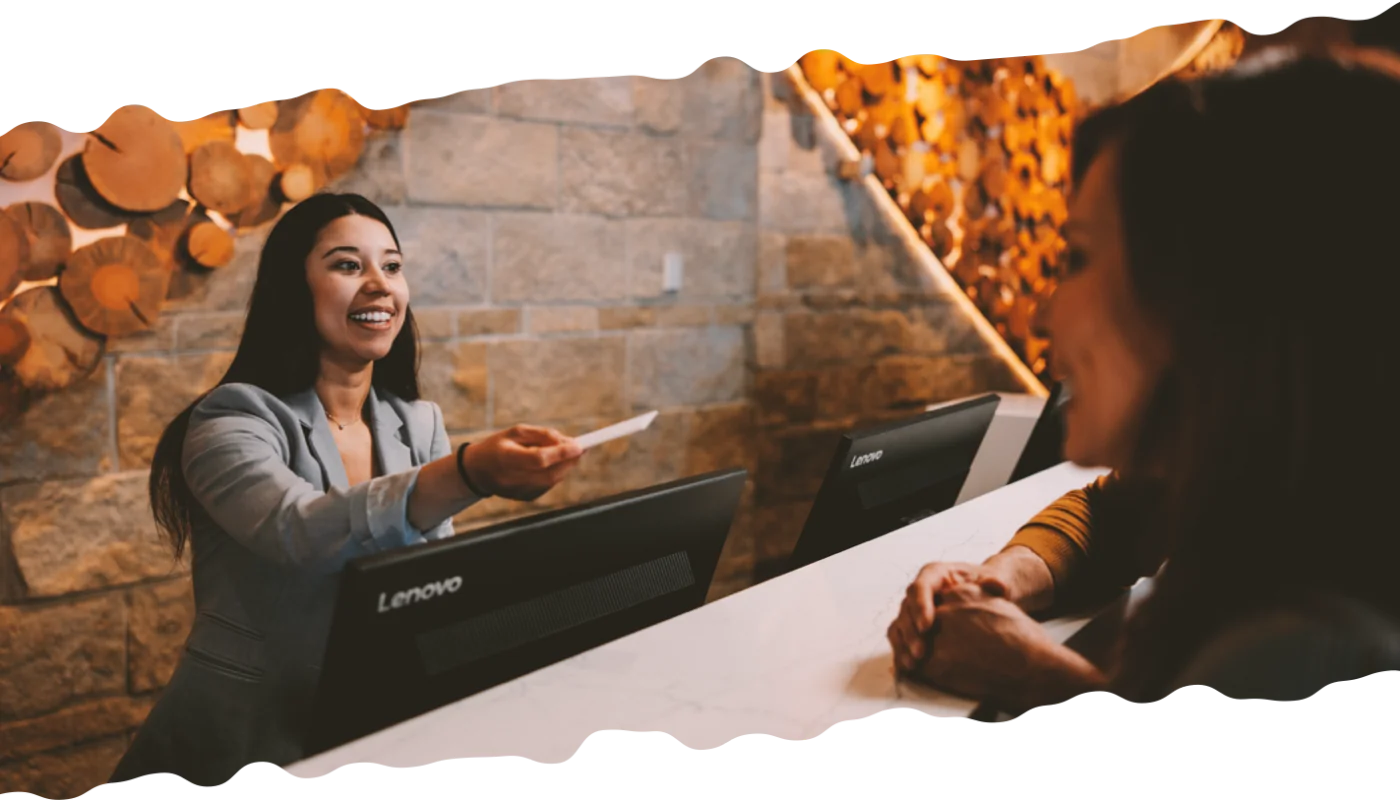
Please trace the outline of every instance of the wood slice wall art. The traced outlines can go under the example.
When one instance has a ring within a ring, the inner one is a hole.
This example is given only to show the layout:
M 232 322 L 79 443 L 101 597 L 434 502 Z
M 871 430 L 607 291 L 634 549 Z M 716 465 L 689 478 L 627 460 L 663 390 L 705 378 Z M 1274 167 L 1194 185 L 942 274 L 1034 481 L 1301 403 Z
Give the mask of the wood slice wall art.
M 913 56 L 882 64 L 862 65 L 831 51 L 814 51 L 798 61 L 804 77 L 825 102 L 924 241 L 1008 344 L 1037 376 L 1049 383 L 1051 343 L 1037 334 L 1037 311 L 1052 292 L 1065 245 L 1060 231 L 1066 220 L 1071 137 L 1075 120 L 1088 110 L 1079 102 L 1072 82 L 1036 57 L 959 62 L 930 55 Z M 1237 29 L 1227 25 L 1187 69 L 1196 73 L 1227 68 L 1239 54 Z
M 24 123 L 0 137 L 0 180 L 11 182 L 52 181 L 54 203 L 24 201 L 0 209 L 0 422 L 18 413 L 39 393 L 62 389 L 98 367 L 108 340 L 152 328 L 167 300 L 184 294 L 205 275 L 232 262 L 239 232 L 272 222 L 284 207 L 328 186 L 356 166 L 370 131 L 403 128 L 409 108 L 367 109 L 339 90 L 320 90 L 295 98 L 219 112 L 185 122 L 171 122 L 143 106 L 124 106 L 89 135 L 81 150 L 64 157 L 63 132 L 46 122 Z M 265 136 L 271 157 L 240 150 L 240 130 Z M 73 230 L 112 232 L 74 250 Z

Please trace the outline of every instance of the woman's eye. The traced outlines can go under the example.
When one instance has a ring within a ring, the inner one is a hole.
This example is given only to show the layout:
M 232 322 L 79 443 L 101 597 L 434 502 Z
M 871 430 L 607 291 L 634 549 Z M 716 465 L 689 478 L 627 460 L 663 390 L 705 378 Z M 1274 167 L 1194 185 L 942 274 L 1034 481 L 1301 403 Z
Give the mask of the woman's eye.
M 347 259 L 336 263 L 335 268 L 339 270 L 355 270 L 359 269 L 359 264 L 352 260 Z
M 396 273 L 402 271 L 402 265 L 397 262 L 390 262 L 384 266 L 384 271 L 391 273 Z

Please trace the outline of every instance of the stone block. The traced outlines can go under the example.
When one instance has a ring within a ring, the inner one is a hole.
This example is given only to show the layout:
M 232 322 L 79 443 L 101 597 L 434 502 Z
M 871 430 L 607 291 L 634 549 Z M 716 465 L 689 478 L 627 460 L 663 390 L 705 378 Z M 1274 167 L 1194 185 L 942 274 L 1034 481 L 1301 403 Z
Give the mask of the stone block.
M 226 350 L 233 351 L 238 347 L 246 318 L 246 312 L 233 311 L 184 314 L 178 317 L 175 322 L 175 349 L 183 351 Z
M 639 133 L 581 128 L 565 128 L 559 137 L 560 205 L 562 211 L 613 216 L 677 216 L 687 213 L 689 193 L 683 150 L 678 140 L 647 136 Z
M 455 324 L 458 310 L 449 308 L 411 306 L 414 320 L 418 330 L 419 341 L 443 341 L 456 337 Z
M 687 327 L 704 327 L 711 324 L 712 312 L 709 306 L 680 305 L 676 306 L 655 306 L 656 316 L 656 323 L 658 327 L 672 328 Z
M 792 236 L 787 239 L 784 261 L 788 288 L 798 290 L 852 286 L 856 283 L 857 271 L 855 244 L 848 236 Z
M 365 146 L 358 162 L 350 172 L 330 184 L 328 189 L 335 192 L 360 194 L 378 205 L 402 204 L 408 195 L 405 176 L 402 131 L 388 131 L 372 131 L 366 138 Z
M 664 296 L 663 272 L 667 253 L 678 253 L 682 259 L 682 282 L 678 295 L 683 298 L 714 298 L 749 297 L 753 295 L 757 254 L 757 233 L 751 224 L 742 222 L 722 222 L 688 219 L 639 219 L 627 221 L 627 247 L 634 296 L 648 298 Z
M 460 311 L 457 316 L 457 334 L 464 337 L 515 334 L 521 331 L 522 311 L 517 308 L 474 308 Z
M 493 88 L 483 88 L 464 91 L 440 97 L 417 101 L 411 104 L 409 117 L 410 125 L 420 110 L 466 114 L 489 114 L 492 110 Z
M 54 800 L 77 797 L 105 783 L 127 749 L 129 741 L 127 735 L 119 735 L 77 746 L 36 755 L 12 762 L 0 764 L 0 792 L 23 791 Z
M 622 222 L 585 216 L 520 213 L 500 214 L 495 221 L 491 287 L 492 299 L 497 302 L 569 302 L 620 299 L 627 295 L 626 237 Z
M 405 135 L 407 196 L 412 202 L 477 206 L 553 208 L 557 197 L 558 130 L 556 125 L 418 110 L 411 114 Z
M 599 328 L 605 330 L 617 330 L 650 327 L 656 323 L 657 314 L 655 307 L 635 306 L 615 307 L 599 309 Z
M 105 361 L 92 374 L 61 390 L 35 397 L 22 415 L 0 426 L 0 484 L 68 477 L 91 476 L 114 468 L 112 438 L 108 409 L 108 372 Z
M 500 116 L 545 121 L 606 126 L 629 126 L 633 118 L 633 83 L 631 77 L 607 77 L 558 80 L 533 80 L 519 81 L 497 87 L 495 91 L 496 113 Z
M 184 567 L 175 562 L 167 540 L 156 527 L 149 506 L 146 472 L 124 472 L 83 480 L 20 484 L 0 490 L 0 516 L 4 519 L 14 558 L 31 598 L 49 597 L 119 585 L 180 573 Z
M 205 354 L 168 357 L 150 356 L 121 357 L 116 366 L 116 404 L 119 457 L 123 469 L 139 469 L 148 467 L 158 441 L 168 424 L 182 411 L 202 394 L 213 388 L 227 371 L 233 359 L 232 352 L 215 352 Z
M 129 687 L 131 692 L 140 694 L 154 691 L 167 685 L 179 661 L 194 618 L 194 597 L 189 579 L 183 578 L 172 581 L 133 588 L 129 593 L 128 655 Z
M 481 303 L 486 297 L 490 240 L 490 220 L 486 213 L 452 208 L 394 207 L 386 210 L 395 227 L 404 255 L 404 274 L 408 282 L 411 302 L 420 306 L 470 304 Z
M 752 144 L 758 140 L 762 124 L 763 102 L 760 74 L 740 60 L 728 57 L 712 59 L 682 80 L 684 91 L 684 104 L 682 130 L 687 137 L 734 141 Z
M 685 108 L 685 86 L 681 79 L 657 79 L 635 76 L 632 80 L 635 124 L 644 131 L 656 134 L 673 134 L 681 130 Z
M 745 389 L 745 348 L 743 330 L 737 327 L 721 328 L 713 327 L 696 329 L 646 330 L 633 333 L 630 359 L 631 393 L 634 405 L 654 408 L 740 401 Z
M 35 717 L 55 710 L 87 696 L 124 692 L 126 680 L 125 657 L 126 609 L 122 595 L 111 593 L 69 602 L 0 607 L 0 697 L 0 720 L 5 721 Z
M 94 740 L 121 735 L 138 728 L 154 704 L 154 698 L 121 695 L 83 702 L 40 717 L 0 724 L 0 763 Z M 0 785 L 0 792 L 18 788 Z
M 527 310 L 528 332 L 535 335 L 544 334 L 589 331 L 599 329 L 599 313 L 597 308 L 588 306 L 549 306 L 547 307 L 532 307 Z
M 702 140 L 686 141 L 685 154 L 690 192 L 690 215 L 720 220 L 754 220 L 758 218 L 759 202 L 758 154 L 756 146 L 748 143 Z
M 424 343 L 420 360 L 419 380 L 423 397 L 438 404 L 442 411 L 444 423 L 448 430 L 462 430 L 484 426 L 487 422 L 489 379 L 486 344 L 477 342 Z
M 536 424 L 590 417 L 616 418 L 628 411 L 625 396 L 626 340 L 620 336 L 606 336 L 598 338 L 580 338 L 495 342 L 490 345 L 489 361 L 493 390 L 494 426 L 503 427 L 519 423 Z

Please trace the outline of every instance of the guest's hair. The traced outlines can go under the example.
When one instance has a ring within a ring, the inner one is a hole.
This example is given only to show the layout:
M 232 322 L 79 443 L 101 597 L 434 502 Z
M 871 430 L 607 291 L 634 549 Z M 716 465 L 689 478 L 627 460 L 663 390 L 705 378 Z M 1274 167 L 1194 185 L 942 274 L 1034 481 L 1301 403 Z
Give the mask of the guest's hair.
M 392 223 L 380 208 L 359 194 L 316 194 L 288 210 L 273 227 L 262 250 L 241 341 L 230 367 L 217 384 L 242 383 L 254 385 L 280 397 L 311 388 L 319 375 L 322 341 L 316 328 L 312 294 L 307 279 L 306 261 L 321 231 L 334 220 L 355 214 L 382 222 L 398 244 Z M 204 394 L 170 422 L 155 449 L 149 481 L 149 496 L 156 523 L 169 537 L 178 560 L 189 540 L 193 515 L 201 511 L 185 480 L 182 463 L 183 445 L 192 412 Z M 372 385 L 408 401 L 419 399 L 417 333 L 411 310 L 405 310 L 404 324 L 387 355 L 374 364 Z
M 1145 313 L 1168 332 L 1173 357 L 1140 429 L 1130 469 L 1165 474 L 1164 503 L 1152 514 L 1169 557 L 1151 596 L 1127 633 L 1115 681 L 1118 692 L 1137 701 L 1159 698 L 1208 636 L 1253 610 L 1318 593 L 1337 593 L 1361 600 L 1390 615 L 1400 615 L 1400 550 L 1392 510 L 1400 427 L 1391 400 L 1396 373 L 1395 309 L 1400 268 L 1395 239 L 1400 212 L 1399 82 L 1338 53 L 1328 59 L 1274 59 L 1189 83 L 1171 79 L 1085 120 L 1075 132 L 1072 178 L 1076 184 L 1099 154 L 1118 153 L 1117 187 L 1132 288 Z

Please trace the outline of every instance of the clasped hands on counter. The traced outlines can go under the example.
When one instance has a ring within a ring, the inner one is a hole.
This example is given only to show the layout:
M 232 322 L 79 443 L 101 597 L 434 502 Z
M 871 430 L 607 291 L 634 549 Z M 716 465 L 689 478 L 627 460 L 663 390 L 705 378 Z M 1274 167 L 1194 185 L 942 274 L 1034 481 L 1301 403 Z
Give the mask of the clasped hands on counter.
M 1027 547 L 1013 546 L 979 564 L 936 562 L 925 565 L 909 586 L 897 616 L 887 631 L 897 669 L 943 690 L 993 704 L 1004 711 L 1019 712 L 1036 706 L 1060 702 L 1080 693 L 1102 689 L 1107 681 L 1098 668 L 1070 649 L 1053 641 L 1030 614 L 1051 607 L 1054 589 L 1053 577 L 1044 561 Z

